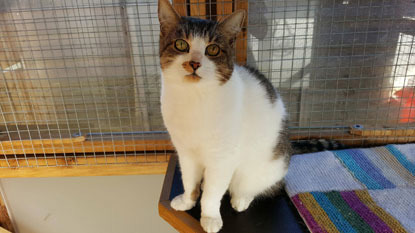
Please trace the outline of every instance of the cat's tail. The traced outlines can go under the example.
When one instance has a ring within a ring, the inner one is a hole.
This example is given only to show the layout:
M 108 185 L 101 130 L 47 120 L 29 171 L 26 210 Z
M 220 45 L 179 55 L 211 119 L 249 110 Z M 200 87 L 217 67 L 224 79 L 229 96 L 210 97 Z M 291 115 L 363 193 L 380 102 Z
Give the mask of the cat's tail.
M 292 141 L 291 143 L 293 151 L 293 154 L 299 154 L 310 153 L 328 150 L 333 150 L 346 149 L 347 147 L 343 144 L 335 140 L 327 139 L 309 139 L 311 140 L 297 141 Z

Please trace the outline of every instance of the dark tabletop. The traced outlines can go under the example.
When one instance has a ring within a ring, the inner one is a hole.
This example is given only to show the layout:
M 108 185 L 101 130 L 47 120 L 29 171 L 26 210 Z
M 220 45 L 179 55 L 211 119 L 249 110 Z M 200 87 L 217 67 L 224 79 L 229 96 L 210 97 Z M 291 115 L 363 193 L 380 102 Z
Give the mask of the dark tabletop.
M 259 198 L 253 202 L 247 210 L 241 213 L 236 212 L 230 205 L 230 199 L 229 195 L 225 195 L 222 201 L 221 212 L 224 224 L 220 233 L 279 233 L 298 233 L 309 232 L 298 213 L 285 192 L 281 190 L 281 193 L 273 198 Z M 183 192 L 180 169 L 176 167 L 170 196 L 170 200 Z M 196 206 L 187 212 L 195 218 L 200 220 L 200 202 L 198 202 Z

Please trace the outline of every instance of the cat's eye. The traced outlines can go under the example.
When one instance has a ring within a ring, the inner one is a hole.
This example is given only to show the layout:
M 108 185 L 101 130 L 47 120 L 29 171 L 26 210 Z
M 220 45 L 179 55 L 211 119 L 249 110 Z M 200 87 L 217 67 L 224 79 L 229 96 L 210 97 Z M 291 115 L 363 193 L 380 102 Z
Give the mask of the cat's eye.
M 177 39 L 174 44 L 175 47 L 178 51 L 183 52 L 187 52 L 189 50 L 189 46 L 187 42 L 185 40 L 181 39 Z
M 205 52 L 207 55 L 212 56 L 217 56 L 220 52 L 220 48 L 219 46 L 215 44 L 210 44 L 212 45 L 207 46 Z

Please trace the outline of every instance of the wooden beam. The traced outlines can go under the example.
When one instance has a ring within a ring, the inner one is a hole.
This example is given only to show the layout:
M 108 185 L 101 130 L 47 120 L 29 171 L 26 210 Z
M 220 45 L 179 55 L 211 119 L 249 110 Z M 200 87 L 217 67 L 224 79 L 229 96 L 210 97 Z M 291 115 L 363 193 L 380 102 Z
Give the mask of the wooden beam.
M 148 153 L 150 154 L 141 154 L 133 155 L 135 154 L 119 155 L 90 155 L 86 156 L 80 155 L 75 156 L 71 155 L 61 156 L 52 155 L 42 156 L 35 156 L 25 157 L 21 156 L 15 157 L 7 157 L 7 159 L 0 159 L 0 170 L 2 166 L 3 167 L 15 168 L 22 167 L 43 167 L 66 166 L 88 166 L 103 165 L 122 164 L 145 163 L 167 163 L 169 159 L 171 154 L 167 153 L 154 154 Z
M 28 155 L 35 154 L 39 155 L 56 154 L 110 153 L 115 152 L 160 151 L 174 151 L 175 149 L 170 140 L 166 138 L 160 139 L 124 140 L 95 140 L 89 141 L 82 137 L 71 139 L 49 139 L 0 141 L 0 155 Z M 415 141 L 415 129 L 389 130 L 360 130 L 352 129 L 348 132 L 346 131 L 342 133 L 335 132 L 327 133 L 315 131 L 302 134 L 300 133 L 292 132 L 291 140 L 306 140 L 310 138 L 322 138 L 338 140 L 346 145 L 353 146 L 370 146 L 391 143 L 406 143 Z
M 0 159 L 0 177 L 43 177 L 66 176 L 88 176 L 111 175 L 152 174 L 161 174 L 165 172 L 168 160 L 172 153 L 149 153 L 149 151 L 164 151 L 175 150 L 169 139 L 110 141 L 86 141 L 83 137 L 72 139 L 50 139 L 27 141 L 6 141 L 0 142 L 0 148 L 4 158 Z M 333 132 L 327 133 L 315 131 L 302 134 L 293 130 L 290 140 L 307 140 L 311 138 L 323 138 L 336 140 L 350 147 L 375 146 L 396 143 L 404 143 L 415 142 L 415 136 L 412 136 L 413 130 L 406 130 L 373 131 L 361 132 Z M 100 152 L 112 153 L 115 152 L 128 152 L 120 154 L 95 154 Z M 83 154 L 82 152 L 95 153 L 93 154 Z M 141 153 L 136 153 L 136 151 L 144 151 Z M 130 151 L 135 153 L 128 153 Z
M 158 139 L 150 140 L 152 139 L 138 140 L 102 140 L 86 141 L 80 137 L 74 140 L 64 139 L 50 139 L 26 140 L 0 141 L 0 155 L 34 154 L 48 154 L 71 153 L 91 153 L 114 152 L 150 151 L 164 151 L 175 150 L 169 139 Z
M 402 137 L 411 136 L 415 137 L 415 129 L 359 129 L 351 128 L 350 133 L 351 134 L 353 135 L 378 137 Z
M 105 156 L 94 156 L 88 157 L 76 156 L 56 157 L 50 156 L 46 158 L 42 157 L 19 158 L 17 159 L 0 160 L 0 178 L 21 177 L 49 177 L 72 176 L 92 176 L 115 175 L 127 175 L 150 174 L 164 174 L 171 154 L 166 154 L 131 155 Z
M 53 167 L 38 167 L 4 168 L 0 168 L 0 178 L 11 178 L 34 177 L 62 177 L 85 176 L 101 176 L 124 175 L 134 175 L 157 174 L 164 174 L 167 167 L 167 163 L 142 163 L 140 164 L 128 164 L 106 165 L 84 166 L 75 166 Z
M 184 233 L 190 233 L 188 232 L 197 233 L 203 233 L 205 232 L 198 221 L 187 213 L 182 211 L 176 211 L 170 207 L 170 201 L 166 202 L 159 202 L 158 206 L 159 214 L 162 218 L 166 221 L 179 232 Z

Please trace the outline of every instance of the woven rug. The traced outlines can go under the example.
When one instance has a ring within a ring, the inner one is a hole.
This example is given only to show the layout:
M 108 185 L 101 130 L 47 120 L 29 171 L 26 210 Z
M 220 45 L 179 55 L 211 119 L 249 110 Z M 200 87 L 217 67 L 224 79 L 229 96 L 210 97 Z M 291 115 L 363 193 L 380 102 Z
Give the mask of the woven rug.
M 286 179 L 286 191 L 311 232 L 404 232 L 415 233 L 415 144 L 407 144 L 405 145 L 390 145 L 382 147 L 363 149 L 352 149 L 297 155 L 293 156 Z

